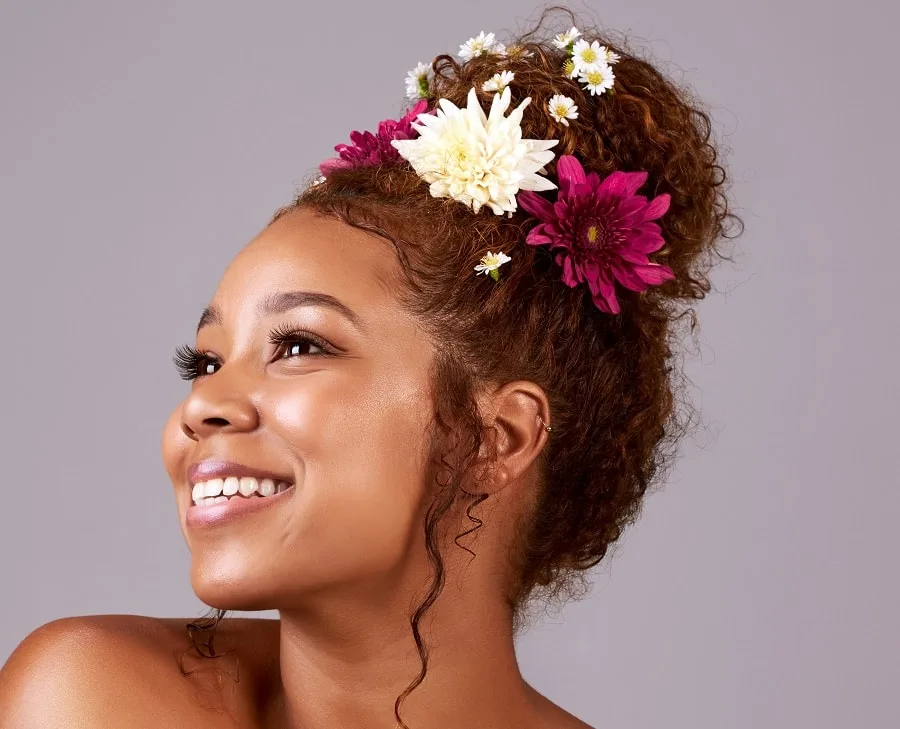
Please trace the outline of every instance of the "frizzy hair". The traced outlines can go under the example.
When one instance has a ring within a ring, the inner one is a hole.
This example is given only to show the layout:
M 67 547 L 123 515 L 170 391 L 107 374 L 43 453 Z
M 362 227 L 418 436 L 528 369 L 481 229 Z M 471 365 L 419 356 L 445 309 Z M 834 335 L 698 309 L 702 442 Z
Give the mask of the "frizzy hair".
M 597 310 L 585 285 L 568 288 L 546 247 L 526 245 L 524 236 L 535 222 L 521 209 L 510 218 L 483 210 L 478 214 L 453 199 L 437 199 L 405 161 L 331 171 L 326 180 L 299 193 L 291 204 L 277 211 L 272 221 L 303 207 L 386 239 L 397 254 L 403 284 L 396 294 L 438 345 L 433 374 L 435 491 L 422 530 L 434 573 L 425 597 L 409 620 L 421 661 L 421 672 L 395 701 L 395 715 L 401 727 L 400 704 L 427 674 L 428 652 L 419 632 L 419 622 L 444 588 L 444 563 L 436 534 L 444 516 L 462 502 L 472 525 L 455 542 L 482 527 L 476 508 L 488 496 L 471 494 L 464 485 L 476 464 L 486 433 L 474 399 L 478 384 L 526 379 L 542 387 L 548 398 L 552 434 L 537 464 L 542 478 L 512 560 L 516 573 L 507 598 L 518 622 L 528 604 L 539 596 L 551 601 L 579 596 L 587 587 L 586 570 L 597 565 L 640 512 L 646 492 L 668 472 L 694 412 L 684 400 L 679 345 L 686 330 L 693 333 L 697 320 L 691 304 L 712 290 L 708 272 L 717 258 L 727 258 L 721 244 L 741 233 L 744 223 L 730 210 L 721 148 L 714 141 L 709 113 L 687 88 L 679 87 L 646 59 L 630 52 L 626 41 L 613 42 L 611 34 L 585 29 L 567 8 L 547 8 L 534 28 L 511 43 L 506 58 L 486 53 L 463 63 L 446 54 L 433 60 L 432 96 L 464 106 L 473 85 L 486 108 L 491 95 L 480 90 L 483 82 L 501 70 L 513 71 L 512 106 L 531 96 L 522 121 L 523 138 L 560 140 L 553 153 L 576 155 L 587 171 L 605 176 L 616 170 L 648 172 L 644 196 L 671 195 L 669 210 L 658 220 L 666 245 L 651 258 L 672 268 L 676 278 L 639 293 L 617 288 L 622 313 L 613 316 Z M 613 89 L 593 97 L 562 71 L 567 54 L 552 44 L 552 36 L 573 26 L 619 55 Z M 555 93 L 574 98 L 579 116 L 563 127 L 549 115 L 546 104 Z M 488 250 L 510 254 L 499 281 L 475 275 L 474 267 Z M 213 629 L 227 611 L 217 610 L 214 616 L 189 624 L 189 633 Z M 546 175 L 555 179 L 555 163 L 548 164 Z M 204 655 L 215 657 L 211 637 Z

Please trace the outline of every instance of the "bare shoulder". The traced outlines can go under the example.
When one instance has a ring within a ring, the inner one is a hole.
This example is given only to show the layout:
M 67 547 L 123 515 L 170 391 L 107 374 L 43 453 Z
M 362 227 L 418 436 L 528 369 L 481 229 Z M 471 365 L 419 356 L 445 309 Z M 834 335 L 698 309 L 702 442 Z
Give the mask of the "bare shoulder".
M 225 727 L 253 725 L 253 706 L 244 699 L 253 691 L 261 670 L 277 670 L 272 651 L 278 640 L 278 620 L 229 619 L 222 622 L 216 632 L 215 645 L 223 658 L 212 661 L 193 654 L 186 626 L 190 619 L 157 618 L 137 615 L 96 615 L 58 619 L 36 629 L 19 644 L 0 671 L 0 729 L 63 729 L 97 729 L 110 726 L 181 728 L 191 726 Z M 241 685 L 240 668 L 245 669 Z

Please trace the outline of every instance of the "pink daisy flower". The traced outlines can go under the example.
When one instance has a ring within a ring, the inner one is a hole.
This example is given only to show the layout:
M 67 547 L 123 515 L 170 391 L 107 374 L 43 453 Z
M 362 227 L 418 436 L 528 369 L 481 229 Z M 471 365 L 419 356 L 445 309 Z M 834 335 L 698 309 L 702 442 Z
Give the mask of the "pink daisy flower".
M 528 233 L 526 243 L 533 245 L 549 245 L 562 269 L 562 279 L 570 288 L 587 281 L 595 305 L 602 311 L 616 315 L 621 310 L 615 291 L 615 282 L 633 291 L 640 291 L 674 278 L 674 273 L 669 267 L 649 261 L 647 255 L 660 249 L 665 243 L 658 224 L 650 222 L 660 217 L 669 209 L 670 195 L 662 194 L 649 201 L 644 196 L 635 194 L 647 179 L 648 173 L 615 171 L 601 182 L 598 173 L 587 174 L 575 156 L 562 155 L 557 164 L 559 187 L 556 203 L 551 202 L 532 191 L 522 190 L 517 195 L 521 207 L 542 221 Z
M 419 114 L 427 111 L 428 101 L 422 98 L 401 120 L 385 120 L 379 123 L 377 133 L 353 131 L 350 135 L 352 145 L 338 144 L 335 149 L 339 156 L 321 163 L 319 167 L 322 174 L 326 176 L 335 170 L 363 166 L 375 166 L 387 161 L 400 160 L 399 152 L 391 145 L 391 141 L 413 139 L 419 135 L 411 126 Z

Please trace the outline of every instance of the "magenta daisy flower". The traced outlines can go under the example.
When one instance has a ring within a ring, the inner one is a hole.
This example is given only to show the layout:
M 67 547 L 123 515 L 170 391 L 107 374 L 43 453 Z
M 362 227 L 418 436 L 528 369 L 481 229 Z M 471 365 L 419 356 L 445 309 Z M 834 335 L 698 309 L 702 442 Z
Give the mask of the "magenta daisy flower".
M 598 173 L 587 174 L 574 155 L 562 155 L 558 162 L 559 192 L 555 204 L 531 191 L 524 190 L 517 193 L 521 207 L 542 221 L 528 233 L 526 243 L 533 245 L 549 245 L 562 269 L 562 279 L 570 288 L 587 281 L 595 305 L 604 312 L 616 314 L 621 311 L 615 292 L 615 281 L 632 291 L 640 291 L 674 278 L 674 273 L 669 267 L 649 261 L 647 255 L 660 249 L 665 243 L 658 224 L 651 221 L 660 217 L 669 209 L 670 195 L 662 194 L 649 201 L 644 196 L 635 194 L 647 179 L 648 173 L 615 171 L 601 182 Z
M 320 172 L 327 177 L 333 170 L 364 166 L 375 166 L 387 161 L 400 160 L 399 152 L 391 145 L 391 141 L 413 139 L 419 135 L 411 126 L 419 114 L 424 113 L 428 106 L 428 100 L 422 99 L 400 120 L 385 120 L 379 123 L 377 133 L 353 131 L 350 135 L 352 144 L 337 144 L 335 150 L 339 156 L 328 160 L 320 164 Z

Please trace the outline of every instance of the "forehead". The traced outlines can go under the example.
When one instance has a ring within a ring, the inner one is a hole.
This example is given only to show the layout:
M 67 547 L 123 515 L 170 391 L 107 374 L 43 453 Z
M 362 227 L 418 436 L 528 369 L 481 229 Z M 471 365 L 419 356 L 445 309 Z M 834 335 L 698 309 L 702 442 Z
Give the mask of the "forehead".
M 366 310 L 400 307 L 392 292 L 399 283 L 399 264 L 390 242 L 344 223 L 336 218 L 320 215 L 311 210 L 299 208 L 280 217 L 253 239 L 235 258 L 224 273 L 213 301 L 218 309 L 232 308 L 237 300 L 251 302 L 275 292 L 299 290 L 326 293 L 337 298 L 361 314 Z

